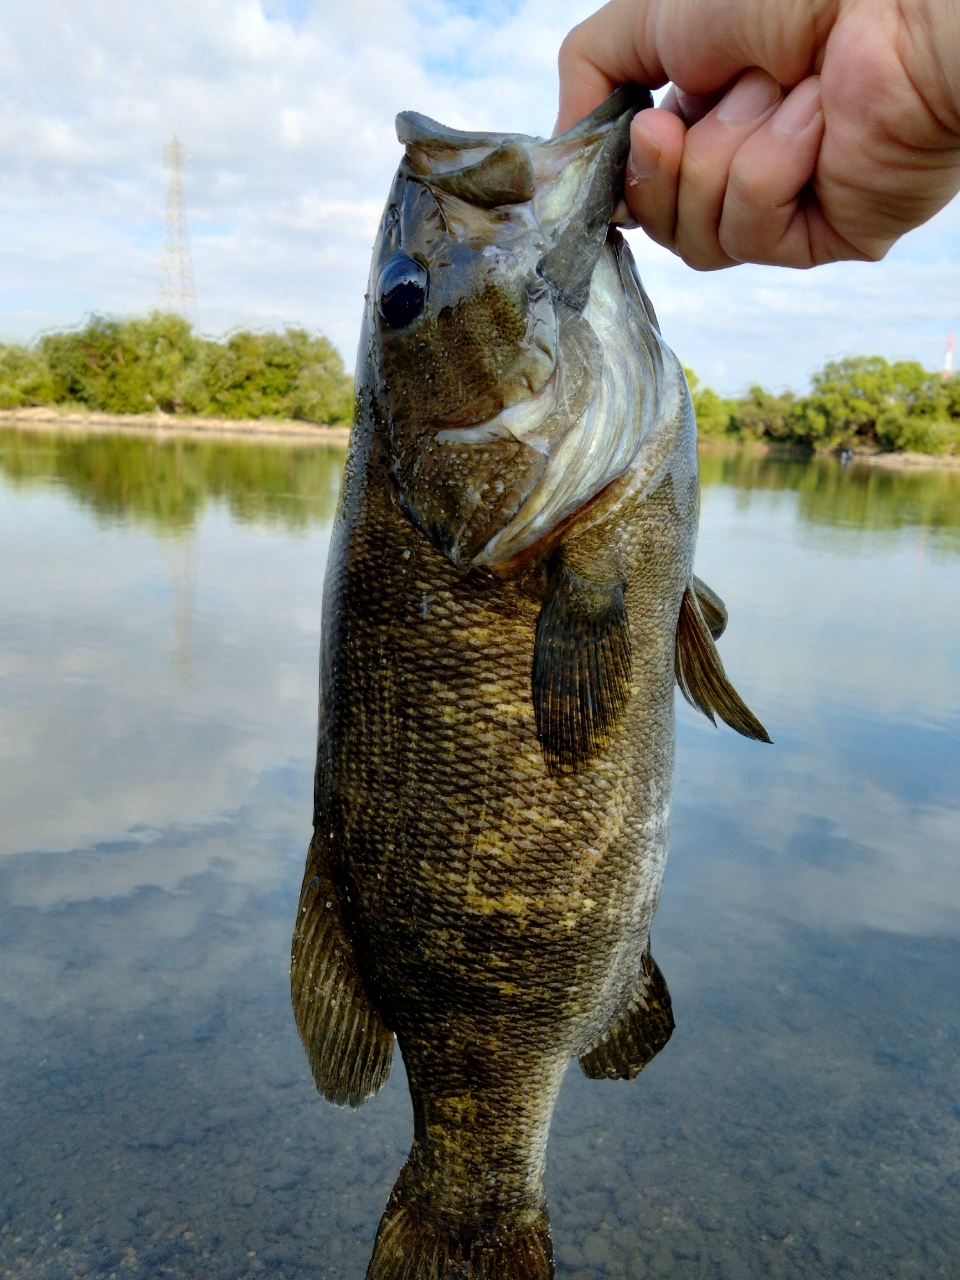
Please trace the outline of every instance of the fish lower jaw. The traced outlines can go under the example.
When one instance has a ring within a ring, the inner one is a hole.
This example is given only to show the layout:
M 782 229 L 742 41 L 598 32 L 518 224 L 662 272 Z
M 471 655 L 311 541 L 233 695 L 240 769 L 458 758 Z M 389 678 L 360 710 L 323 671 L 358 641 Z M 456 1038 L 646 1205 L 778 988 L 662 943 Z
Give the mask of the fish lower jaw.
M 469 427 L 440 429 L 435 438 L 438 443 L 454 443 L 477 444 L 512 438 L 545 452 L 547 447 L 537 441 L 536 432 L 555 407 L 557 375 L 555 369 L 540 390 L 528 398 L 510 405 L 488 420 Z

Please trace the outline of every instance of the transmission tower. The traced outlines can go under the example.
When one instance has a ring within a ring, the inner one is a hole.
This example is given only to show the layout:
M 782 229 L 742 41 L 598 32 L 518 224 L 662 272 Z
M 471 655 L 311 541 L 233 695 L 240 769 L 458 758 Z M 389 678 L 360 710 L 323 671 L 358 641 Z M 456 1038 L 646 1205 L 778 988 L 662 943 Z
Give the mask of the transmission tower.
M 164 159 L 169 171 L 169 179 L 165 226 L 165 236 L 160 265 L 159 304 L 162 310 L 178 313 L 193 324 L 198 321 L 198 310 L 183 192 L 182 170 L 185 162 L 184 150 L 175 135 L 169 144 L 164 147 Z
M 954 347 L 954 333 L 951 329 L 948 339 L 942 376 L 944 381 L 948 381 L 952 375 L 952 370 Z

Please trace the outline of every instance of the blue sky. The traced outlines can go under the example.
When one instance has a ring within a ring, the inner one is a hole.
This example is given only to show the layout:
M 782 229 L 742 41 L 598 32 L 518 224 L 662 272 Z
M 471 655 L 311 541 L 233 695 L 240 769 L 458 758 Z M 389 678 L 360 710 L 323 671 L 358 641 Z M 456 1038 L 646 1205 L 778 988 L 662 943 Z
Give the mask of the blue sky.
M 119 0 L 4 0 L 0 25 L 0 340 L 26 340 L 47 329 L 79 323 L 88 313 L 135 314 L 156 305 L 165 195 L 162 145 L 176 132 L 191 156 L 185 182 L 201 328 L 216 335 L 235 327 L 299 324 L 328 333 L 352 367 L 372 238 L 399 153 L 392 126 L 396 111 L 412 107 L 459 126 L 550 133 L 556 111 L 556 54 L 564 33 L 594 6 L 574 0 L 327 0 L 156 0 L 146 7 Z M 904 239 L 883 264 L 839 264 L 806 274 L 751 266 L 707 275 L 695 273 L 637 233 L 631 240 L 667 337 L 682 358 L 721 391 L 736 392 L 753 383 L 801 388 L 824 359 L 875 352 L 940 366 L 949 328 L 960 328 L 960 204 L 956 201 L 932 223 Z

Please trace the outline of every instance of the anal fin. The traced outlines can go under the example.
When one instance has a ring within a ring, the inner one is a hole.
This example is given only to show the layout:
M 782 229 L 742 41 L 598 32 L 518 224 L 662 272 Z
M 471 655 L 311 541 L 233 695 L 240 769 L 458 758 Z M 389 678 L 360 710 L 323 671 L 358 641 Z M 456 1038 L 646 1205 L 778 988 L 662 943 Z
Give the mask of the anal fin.
M 622 583 L 593 583 L 559 560 L 554 564 L 537 623 L 532 675 L 532 688 L 538 738 L 549 773 L 554 775 L 576 773 L 606 746 L 628 700 L 631 669 L 631 643 Z
M 671 999 L 663 976 L 648 949 L 642 958 L 641 981 L 633 998 L 591 1049 L 579 1057 L 579 1064 L 584 1074 L 590 1079 L 634 1079 L 667 1043 L 674 1028 Z
M 319 1092 L 330 1102 L 357 1107 L 367 1098 L 378 1092 L 390 1074 L 393 1052 L 393 1033 L 387 1030 L 363 983 L 351 943 L 345 931 L 339 905 L 339 897 L 325 862 L 314 843 L 310 845 L 292 944 L 291 969 L 291 994 L 297 1027 Z
M 722 608 L 722 622 L 725 627 L 726 611 L 718 597 L 695 578 L 694 585 L 686 588 L 682 601 L 676 633 L 675 664 L 677 682 L 686 699 L 715 723 L 716 714 L 741 735 L 768 743 L 772 742 L 766 730 L 742 700 L 727 678 L 712 633 L 721 620 L 714 602 Z

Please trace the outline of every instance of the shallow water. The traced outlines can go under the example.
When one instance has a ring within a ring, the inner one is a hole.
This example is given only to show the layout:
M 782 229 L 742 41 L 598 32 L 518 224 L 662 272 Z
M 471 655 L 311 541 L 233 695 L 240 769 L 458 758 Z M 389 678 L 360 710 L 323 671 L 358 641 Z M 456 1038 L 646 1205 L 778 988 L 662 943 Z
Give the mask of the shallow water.
M 379 1215 L 410 1140 L 410 1110 L 400 1063 L 382 1094 L 355 1114 L 330 1108 L 313 1093 L 288 1006 L 288 942 L 309 831 L 321 580 L 342 454 L 318 449 L 3 435 L 0 443 L 0 1274 L 9 1277 L 362 1277 Z M 731 677 L 776 740 L 770 749 L 714 728 L 680 702 L 674 841 L 653 946 L 671 989 L 678 1026 L 668 1047 L 633 1084 L 590 1082 L 571 1069 L 557 1110 L 548 1157 L 548 1186 L 560 1278 L 956 1277 L 960 1257 L 960 476 L 940 471 L 914 475 L 707 455 L 698 573 L 727 600 L 732 622 L 720 646 Z

